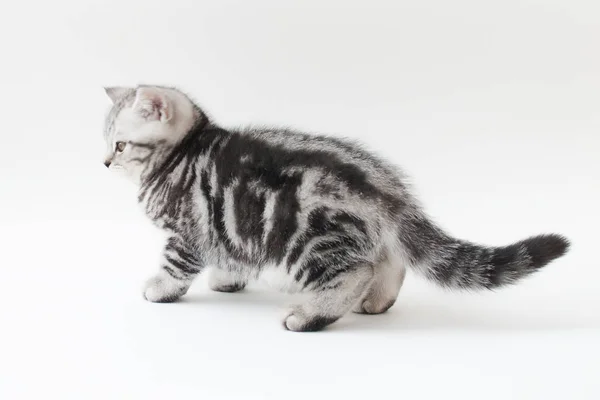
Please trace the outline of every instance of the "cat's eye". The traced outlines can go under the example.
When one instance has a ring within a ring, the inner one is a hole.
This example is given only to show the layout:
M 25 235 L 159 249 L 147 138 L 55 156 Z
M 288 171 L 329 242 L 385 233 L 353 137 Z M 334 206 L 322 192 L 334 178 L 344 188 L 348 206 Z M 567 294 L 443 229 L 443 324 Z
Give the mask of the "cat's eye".
M 124 142 L 117 142 L 116 145 L 116 151 L 121 152 L 123 152 L 126 146 L 126 143 Z

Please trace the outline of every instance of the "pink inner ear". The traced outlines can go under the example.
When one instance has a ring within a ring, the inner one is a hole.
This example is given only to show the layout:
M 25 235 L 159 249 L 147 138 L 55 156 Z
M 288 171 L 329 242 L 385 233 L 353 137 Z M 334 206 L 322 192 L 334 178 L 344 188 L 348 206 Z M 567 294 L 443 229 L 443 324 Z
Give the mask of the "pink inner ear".
M 170 116 L 168 102 L 164 94 L 154 89 L 148 88 L 140 88 L 136 95 L 136 99 L 134 103 L 134 108 L 138 110 L 143 117 L 147 119 L 158 120 L 165 122 L 169 120 Z

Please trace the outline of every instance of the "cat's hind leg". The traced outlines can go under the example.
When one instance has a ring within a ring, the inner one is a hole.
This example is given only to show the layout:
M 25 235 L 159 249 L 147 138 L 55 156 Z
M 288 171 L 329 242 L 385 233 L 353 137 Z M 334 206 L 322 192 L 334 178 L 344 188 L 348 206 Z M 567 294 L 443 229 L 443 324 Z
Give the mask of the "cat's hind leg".
M 334 322 L 346 314 L 361 297 L 373 278 L 373 269 L 371 265 L 362 263 L 351 266 L 341 273 L 335 274 L 330 280 L 326 277 L 320 279 L 318 285 L 313 286 L 308 293 L 308 298 L 305 302 L 290 307 L 285 316 L 283 324 L 286 329 L 293 331 L 317 331 Z
M 367 314 L 379 314 L 388 310 L 395 303 L 405 278 L 406 268 L 399 260 L 389 260 L 387 259 L 375 266 L 373 279 L 362 297 L 353 308 L 353 312 Z

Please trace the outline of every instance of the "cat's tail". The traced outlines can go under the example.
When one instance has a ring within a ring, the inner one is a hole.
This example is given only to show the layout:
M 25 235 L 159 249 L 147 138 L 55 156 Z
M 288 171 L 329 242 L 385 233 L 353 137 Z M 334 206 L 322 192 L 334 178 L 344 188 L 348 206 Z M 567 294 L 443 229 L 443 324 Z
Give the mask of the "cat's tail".
M 487 247 L 453 238 L 444 232 L 420 212 L 404 213 L 399 231 L 399 239 L 404 253 L 413 267 L 430 279 L 442 286 L 452 288 L 477 289 L 490 289 L 515 283 L 522 278 L 531 274 L 567 252 L 570 244 L 565 237 L 555 234 L 548 234 L 531 237 L 503 247 Z

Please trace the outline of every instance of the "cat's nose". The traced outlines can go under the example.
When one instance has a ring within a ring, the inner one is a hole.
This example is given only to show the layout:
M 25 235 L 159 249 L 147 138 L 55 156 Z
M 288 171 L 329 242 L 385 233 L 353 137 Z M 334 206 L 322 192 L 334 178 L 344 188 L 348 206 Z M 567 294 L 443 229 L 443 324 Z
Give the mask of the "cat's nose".
M 111 161 L 105 161 L 104 164 L 107 168 L 109 168 L 111 164 Z

